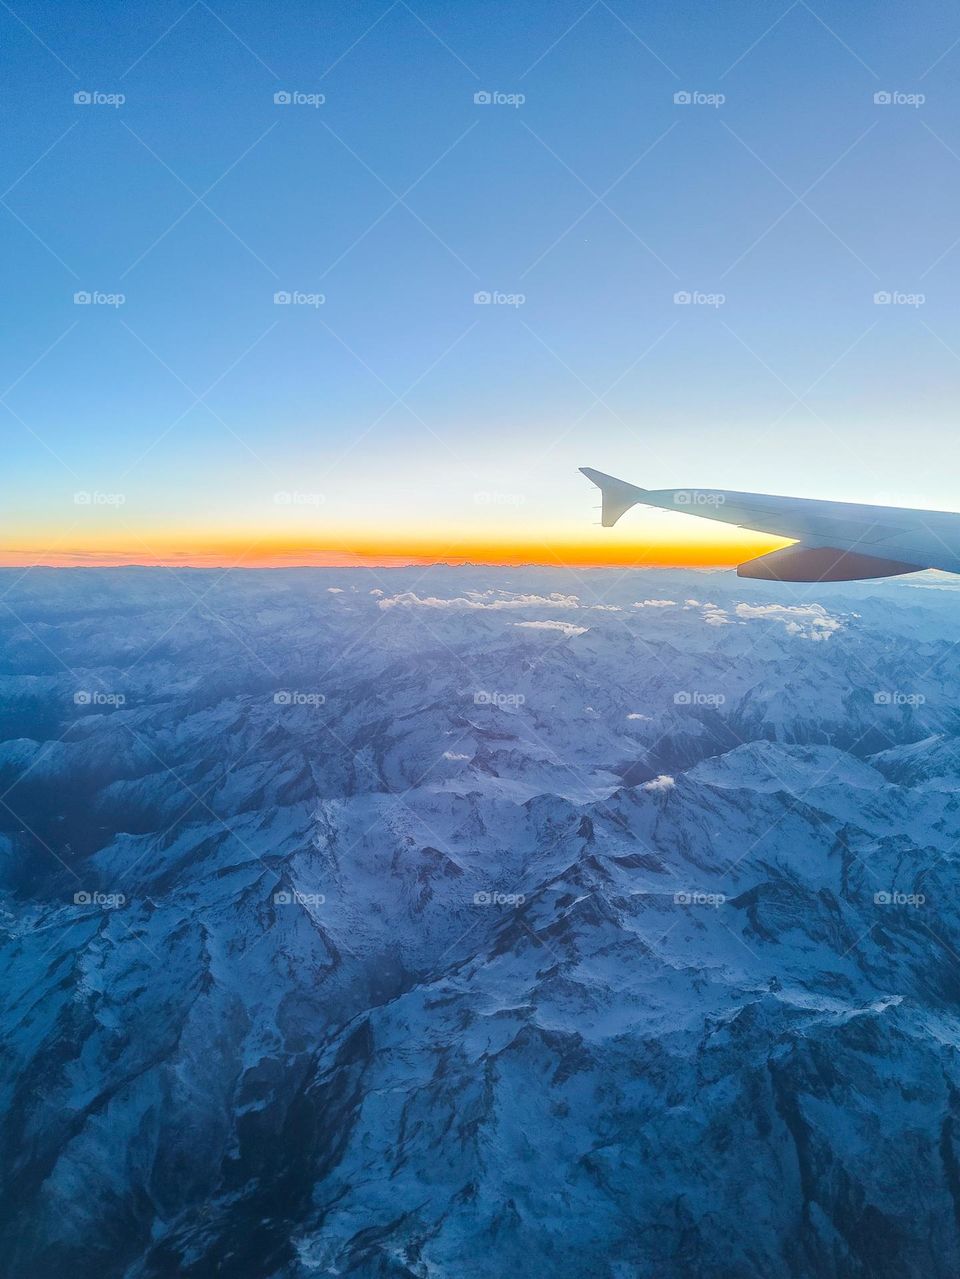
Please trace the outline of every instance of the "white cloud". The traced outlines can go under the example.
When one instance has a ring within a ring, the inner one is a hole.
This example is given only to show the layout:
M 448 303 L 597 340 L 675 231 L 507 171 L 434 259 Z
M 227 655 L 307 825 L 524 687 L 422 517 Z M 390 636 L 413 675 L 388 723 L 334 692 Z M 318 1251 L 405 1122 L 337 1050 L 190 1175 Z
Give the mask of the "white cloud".
M 469 592 L 464 596 L 444 599 L 436 597 L 421 597 L 410 591 L 379 600 L 379 608 L 386 609 L 399 606 L 463 610 L 512 610 L 530 608 L 579 609 L 581 605 L 577 596 L 554 593 L 548 596 L 516 594 L 492 591 L 482 592 Z
M 469 754 L 447 751 L 443 753 L 442 758 L 449 761 L 466 761 L 470 759 Z
M 646 600 L 635 602 L 633 608 L 664 608 L 676 606 L 676 601 L 664 599 L 646 599 Z
M 675 780 L 672 776 L 666 775 L 660 775 L 643 785 L 642 789 L 646 791 L 659 792 L 669 790 L 675 786 Z
M 337 587 L 328 587 L 327 589 L 328 593 L 343 593 L 343 588 Z
M 635 712 L 627 714 L 626 718 L 629 720 L 651 721 L 653 717 Z
M 822 605 L 816 604 L 792 606 L 775 604 L 755 605 L 740 603 L 735 606 L 735 613 L 742 619 L 765 619 L 781 623 L 789 634 L 817 641 L 828 640 L 833 633 L 843 628 L 842 621 L 828 613 Z
M 568 636 L 576 636 L 585 633 L 588 628 L 574 625 L 568 622 L 556 620 L 536 620 L 513 623 L 517 627 L 542 630 L 559 631 Z
M 705 622 L 709 625 L 717 626 L 734 624 L 732 619 L 728 616 L 725 610 L 714 604 L 704 604 L 702 608 L 702 616 Z

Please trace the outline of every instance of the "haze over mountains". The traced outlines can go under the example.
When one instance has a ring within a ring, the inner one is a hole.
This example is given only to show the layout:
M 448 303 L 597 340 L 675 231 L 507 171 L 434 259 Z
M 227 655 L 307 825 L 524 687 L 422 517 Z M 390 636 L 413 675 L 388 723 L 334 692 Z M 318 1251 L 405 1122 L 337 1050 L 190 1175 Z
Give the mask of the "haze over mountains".
M 272 1277 L 652 1279 L 656 1276 L 954 1276 L 960 1272 L 960 920 L 957 892 L 960 849 L 959 590 L 938 576 L 828 588 L 745 582 L 728 573 L 466 568 L 234 572 L 145 569 L 0 571 L 0 967 L 0 1244 L 11 1276 L 145 1279 L 217 1275 Z

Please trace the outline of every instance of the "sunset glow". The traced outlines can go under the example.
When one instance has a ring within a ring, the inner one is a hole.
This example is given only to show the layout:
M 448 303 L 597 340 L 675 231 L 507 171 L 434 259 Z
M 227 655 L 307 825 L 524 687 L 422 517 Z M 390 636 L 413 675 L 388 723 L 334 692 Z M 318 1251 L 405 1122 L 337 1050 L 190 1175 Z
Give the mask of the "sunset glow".
M 273 529 L 246 529 L 213 535 L 207 530 L 102 530 L 82 536 L 69 529 L 47 539 L 8 538 L 0 551 L 0 565 L 10 567 L 42 565 L 59 566 L 157 565 L 203 567 L 262 567 L 375 565 L 390 566 L 421 563 L 542 564 L 587 567 L 676 566 L 726 568 L 789 543 L 784 540 L 690 519 L 688 536 L 677 536 L 678 519 L 670 522 L 670 535 L 648 525 L 638 537 L 625 520 L 622 528 L 610 531 L 588 526 L 583 538 L 571 537 L 568 529 L 515 529 L 503 535 L 469 532 L 409 531 L 386 536 L 371 532 L 346 533 L 331 529 L 293 538 Z

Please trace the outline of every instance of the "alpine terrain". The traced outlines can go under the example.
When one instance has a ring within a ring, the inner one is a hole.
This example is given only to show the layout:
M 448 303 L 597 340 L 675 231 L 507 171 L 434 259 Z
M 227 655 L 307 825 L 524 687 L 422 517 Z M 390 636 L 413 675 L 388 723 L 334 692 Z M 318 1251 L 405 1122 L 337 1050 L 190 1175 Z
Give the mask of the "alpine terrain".
M 319 570 L 32 569 L 0 572 L 0 1273 L 22 1279 L 315 1279 L 588 1279 L 953 1278 L 960 1273 L 960 588 L 935 573 L 886 583 L 787 586 L 716 572 L 461 567 Z

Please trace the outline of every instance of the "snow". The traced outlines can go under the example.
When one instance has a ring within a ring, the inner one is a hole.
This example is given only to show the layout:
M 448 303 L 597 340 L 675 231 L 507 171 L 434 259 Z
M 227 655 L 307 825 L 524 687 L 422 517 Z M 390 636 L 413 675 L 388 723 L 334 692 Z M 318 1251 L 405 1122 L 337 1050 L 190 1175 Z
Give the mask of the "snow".
M 0 573 L 0 1084 L 5 1143 L 4 1222 L 31 1221 L 31 1231 L 3 1234 L 10 1274 L 151 1278 L 161 1274 L 534 1277 L 947 1275 L 960 1273 L 955 1206 L 960 967 L 960 741 L 956 645 L 960 595 L 899 582 L 792 588 L 716 574 L 462 567 L 220 572 L 131 569 Z

